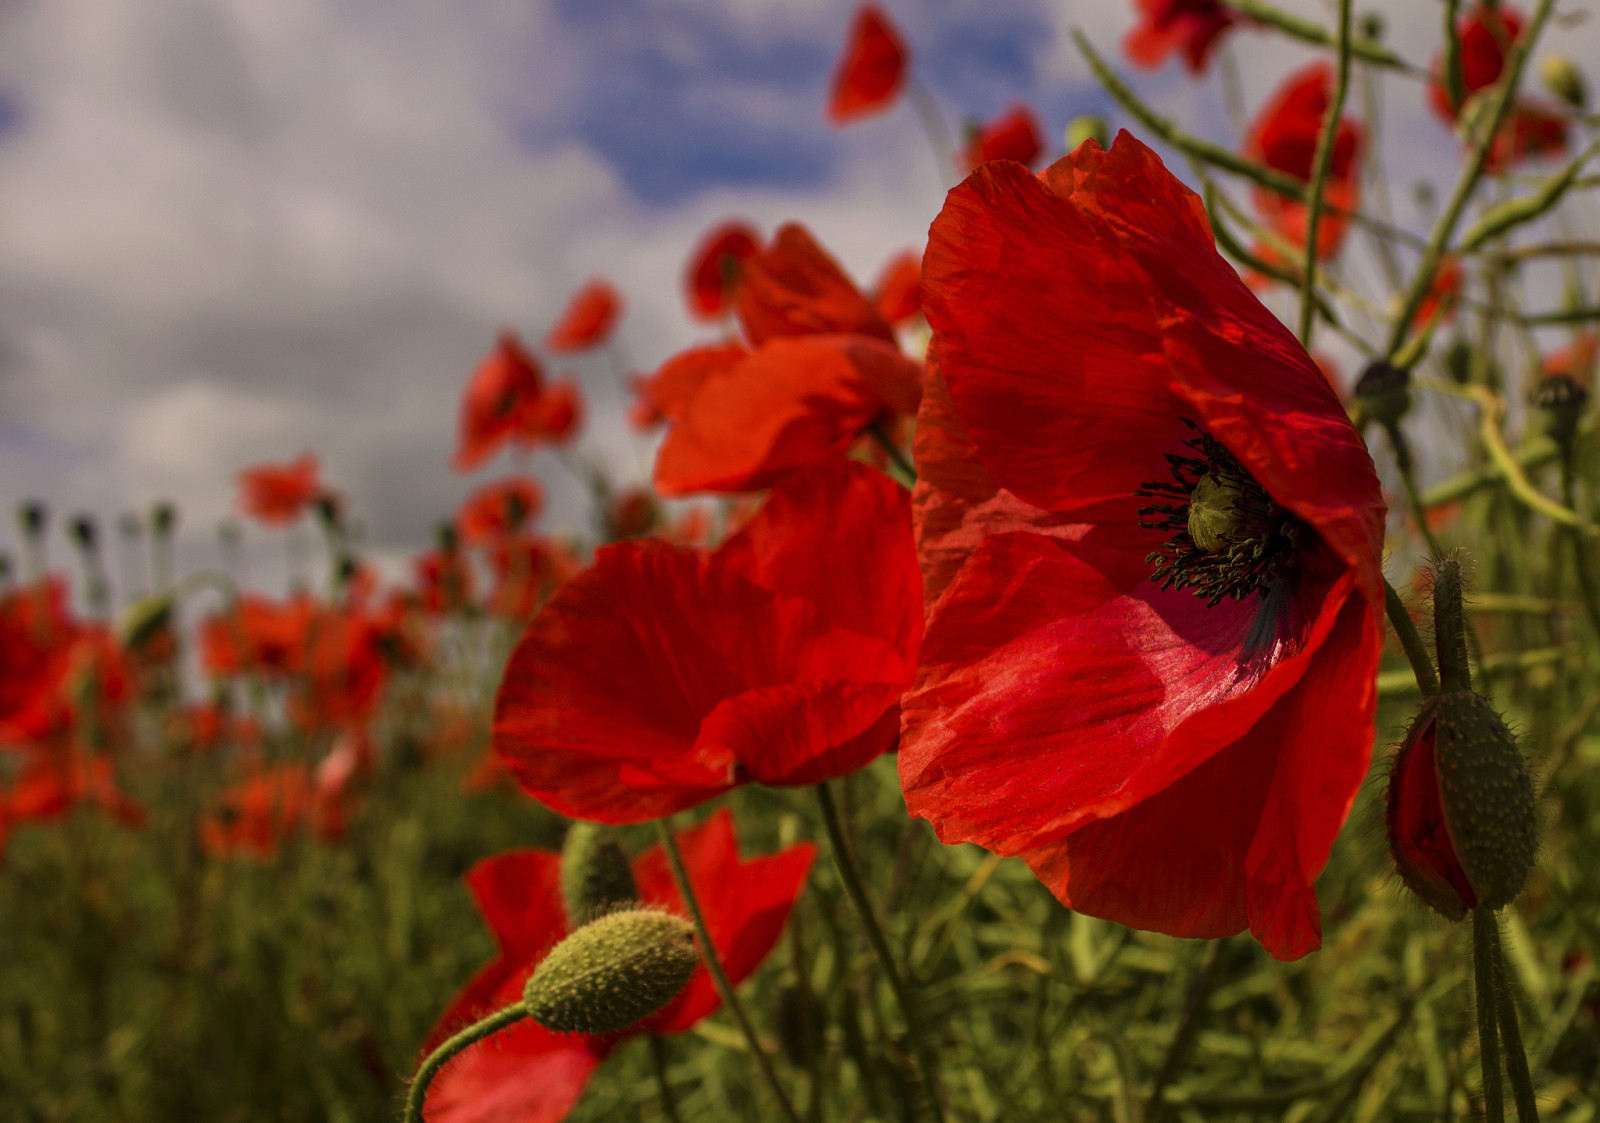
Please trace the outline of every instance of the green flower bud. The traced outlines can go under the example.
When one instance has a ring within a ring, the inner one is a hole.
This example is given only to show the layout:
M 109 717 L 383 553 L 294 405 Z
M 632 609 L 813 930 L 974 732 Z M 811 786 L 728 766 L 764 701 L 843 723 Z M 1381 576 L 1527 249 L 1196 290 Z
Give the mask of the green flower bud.
M 1398 423 L 1410 409 L 1412 401 L 1409 385 L 1410 375 L 1408 370 L 1394 366 L 1381 359 L 1369 364 L 1354 387 L 1354 395 L 1368 417 L 1387 428 Z
M 644 909 L 632 909 L 604 915 L 568 936 L 544 958 L 526 984 L 523 1000 L 530 1018 L 554 1032 L 604 1034 L 625 1030 L 660 1010 L 684 989 L 699 962 L 691 924 L 674 914 Z
M 173 610 L 172 597 L 163 595 L 153 595 L 142 598 L 127 607 L 118 623 L 118 636 L 120 645 L 124 650 L 135 651 L 167 632 L 171 625 Z
M 616 906 L 637 902 L 639 895 L 629 862 L 616 843 L 606 838 L 604 828 L 592 823 L 576 822 L 569 828 L 561 852 L 560 876 L 562 895 L 571 928 L 576 928 L 588 923 L 597 916 Z
M 1085 140 L 1094 139 L 1103 149 L 1110 147 L 1110 131 L 1107 122 L 1101 117 L 1090 113 L 1073 117 L 1065 127 L 1064 135 L 1065 147 L 1068 152 L 1075 151 Z
M 1531 395 L 1531 402 L 1539 411 L 1544 430 L 1562 450 L 1569 451 L 1589 396 L 1588 391 L 1578 384 L 1569 375 L 1559 374 L 1541 378 Z
M 1582 74 L 1569 56 L 1553 54 L 1541 58 L 1538 65 L 1539 76 L 1547 88 L 1557 97 L 1575 109 L 1582 110 L 1586 107 L 1586 85 Z

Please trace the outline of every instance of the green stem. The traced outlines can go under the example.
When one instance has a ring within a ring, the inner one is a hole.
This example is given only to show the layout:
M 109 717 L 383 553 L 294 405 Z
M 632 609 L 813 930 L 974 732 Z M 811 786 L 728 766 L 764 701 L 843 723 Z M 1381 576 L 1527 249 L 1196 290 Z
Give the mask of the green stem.
M 1396 422 L 1384 426 L 1394 452 L 1403 488 L 1411 514 L 1420 534 L 1427 546 L 1431 557 L 1436 560 L 1443 557 L 1444 553 L 1426 518 L 1426 512 L 1416 480 L 1413 460 L 1409 446 L 1400 425 Z
M 421 1123 L 423 1106 L 429 1086 L 440 1069 L 458 1053 L 527 1016 L 526 1009 L 520 1002 L 494 1012 L 450 1037 L 440 1045 L 423 1061 L 412 1082 L 407 1095 L 402 1123 Z
M 890 437 L 879 423 L 874 423 L 867 428 L 868 435 L 877 443 L 887 456 L 897 480 L 909 489 L 915 484 L 917 477 L 916 469 L 900 448 Z
M 1568 527 L 1564 532 L 1572 545 L 1575 566 L 1582 598 L 1591 626 L 1600 638 L 1600 598 L 1597 593 L 1584 544 L 1583 536 L 1575 529 Z M 1573 468 L 1570 448 L 1564 452 L 1561 462 L 1561 491 L 1564 508 L 1576 511 Z
M 1495 981 L 1496 967 L 1494 951 L 1496 940 L 1496 919 L 1492 909 L 1480 907 L 1472 909 L 1475 995 L 1486 1119 L 1491 1123 L 1505 1123 L 1499 1041 L 1495 1010 Z
M 871 947 L 900 1007 L 929 1107 L 936 1119 L 943 1120 L 943 1109 L 933 1071 L 933 1062 L 924 1040 L 913 993 L 907 985 L 895 963 L 883 933 L 877 921 L 852 852 L 847 843 L 836 803 L 828 782 L 816 784 L 816 790 L 835 863 L 847 893 L 860 917 Z
M 800 1119 L 777 1077 L 769 1057 L 761 1044 L 745 1011 L 725 973 L 685 867 L 682 856 L 666 818 L 656 820 L 658 834 L 674 878 L 697 933 L 704 959 L 717 991 L 737 1022 L 756 1060 L 786 1119 L 791 1123 L 800 1123 Z
M 1427 293 L 1441 260 L 1482 174 L 1493 141 L 1512 106 L 1525 62 L 1553 7 L 1554 0 L 1541 0 L 1524 32 L 1512 47 L 1501 75 L 1494 102 L 1485 117 L 1483 132 L 1476 138 L 1466 166 L 1449 201 L 1435 226 L 1399 312 L 1393 321 L 1385 355 L 1392 360 L 1404 347 L 1412 323 Z
M 1336 86 L 1319 135 L 1308 195 L 1307 225 L 1301 308 L 1298 334 L 1302 344 L 1309 348 L 1314 326 L 1318 236 L 1323 207 L 1323 193 L 1332 158 L 1334 143 L 1348 92 L 1351 63 L 1351 0 L 1339 0 L 1339 19 L 1337 33 L 1338 66 Z
M 1427 647 L 1399 595 L 1392 585 L 1385 578 L 1385 606 L 1387 615 L 1400 641 L 1412 668 L 1415 679 L 1424 697 L 1430 697 L 1438 693 L 1438 682 Z
M 1162 1098 L 1166 1088 L 1179 1071 L 1198 1032 L 1205 1006 L 1217 982 L 1226 944 L 1226 938 L 1212 941 L 1192 988 L 1180 1021 L 1154 1078 L 1140 1117 L 1143 1123 L 1150 1123 L 1157 1119 L 1163 1107 Z
M 682 1123 L 676 1100 L 669 1083 L 667 1073 L 667 1061 L 663 1039 L 659 1034 L 649 1034 L 648 1039 L 651 1058 L 659 1095 L 664 1115 L 672 1123 Z
M 1515 1003 L 1510 987 L 1497 924 L 1492 929 L 1492 946 L 1497 982 L 1494 992 L 1498 1025 L 1504 1051 L 1507 1073 L 1520 1123 L 1538 1123 L 1539 1118 L 1530 1070 L 1521 1038 Z

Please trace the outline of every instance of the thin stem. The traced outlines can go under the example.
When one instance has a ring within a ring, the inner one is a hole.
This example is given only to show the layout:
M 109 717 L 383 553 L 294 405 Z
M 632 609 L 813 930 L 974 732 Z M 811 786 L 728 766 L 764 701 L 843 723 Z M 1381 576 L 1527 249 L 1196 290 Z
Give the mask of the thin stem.
M 1553 0 L 1541 0 L 1524 32 L 1510 50 L 1493 103 L 1485 116 L 1483 132 L 1477 137 L 1465 168 L 1429 239 L 1399 313 L 1393 322 L 1385 353 L 1391 360 L 1404 346 L 1412 323 L 1427 293 L 1440 262 L 1481 176 L 1491 147 L 1513 102 L 1526 59 L 1553 7 Z
M 1314 304 L 1317 266 L 1318 233 L 1323 209 L 1323 194 L 1332 159 L 1335 138 L 1348 92 L 1351 66 L 1351 0 L 1339 0 L 1339 19 L 1337 33 L 1338 67 L 1335 91 L 1324 119 L 1318 141 L 1309 189 L 1301 308 L 1298 333 L 1302 344 L 1309 348 L 1314 327 Z
M 1438 694 L 1438 681 L 1426 646 L 1398 593 L 1385 578 L 1385 606 L 1387 615 L 1400 641 L 1411 666 L 1419 688 L 1425 698 Z
M 1157 1118 L 1163 1106 L 1162 1097 L 1167 1086 L 1177 1074 L 1199 1029 L 1202 1014 L 1217 981 L 1226 945 L 1225 938 L 1212 941 L 1194 983 L 1180 1021 L 1154 1078 L 1140 1117 L 1143 1123 L 1150 1123 Z
M 761 1044 L 745 1011 L 725 973 L 685 867 L 682 856 L 666 818 L 656 820 L 658 834 L 674 878 L 696 931 L 706 965 L 721 999 L 734 1016 L 758 1064 L 786 1119 L 791 1123 L 802 1123 L 777 1077 L 769 1057 Z
M 1444 553 L 1426 518 L 1426 511 L 1416 481 L 1413 458 L 1400 425 L 1396 422 L 1385 426 L 1395 457 L 1409 509 L 1432 558 L 1441 558 Z
M 665 1045 L 661 1035 L 649 1033 L 648 1038 L 653 1070 L 664 1115 L 672 1123 L 682 1123 L 676 1100 L 668 1081 Z
M 1567 527 L 1564 534 L 1572 544 L 1575 566 L 1583 603 L 1596 636 L 1600 638 L 1600 601 L 1589 566 L 1582 535 L 1575 529 Z M 1573 465 L 1569 448 L 1561 458 L 1561 487 L 1563 506 L 1570 510 L 1576 510 Z
M 429 1086 L 440 1069 L 459 1052 L 528 1016 L 526 1009 L 521 1002 L 494 1012 L 457 1033 L 438 1046 L 423 1062 L 416 1073 L 407 1094 L 402 1123 L 421 1123 L 423 1106 Z
M 925 87 L 914 79 L 909 79 L 904 88 L 906 99 L 917 115 L 934 154 L 942 185 L 948 189 L 961 179 L 956 163 L 954 142 L 948 123 Z
M 913 993 L 906 984 L 894 961 L 867 894 L 852 852 L 847 843 L 836 803 L 828 782 L 821 782 L 815 787 L 836 866 L 852 903 L 860 917 L 871 947 L 900 1007 L 929 1107 L 936 1119 L 943 1120 L 943 1110 L 934 1076 L 932 1059 L 923 1037 Z
M 1483 1091 L 1487 1123 L 1505 1123 L 1500 1053 L 1495 1011 L 1495 962 L 1496 920 L 1492 909 L 1482 907 L 1472 909 L 1475 994 L 1475 1003 L 1479 1033 Z
M 1510 988 L 1498 926 L 1492 928 L 1492 946 L 1497 982 L 1494 992 L 1498 1026 L 1504 1050 L 1507 1073 L 1520 1123 L 1538 1123 L 1539 1118 L 1530 1070 L 1520 1035 L 1515 1002 Z
M 868 427 L 867 433 L 885 453 L 889 460 L 898 482 L 909 488 L 916 482 L 917 474 L 914 465 L 906 457 L 904 453 L 890 437 L 880 424 L 874 423 Z

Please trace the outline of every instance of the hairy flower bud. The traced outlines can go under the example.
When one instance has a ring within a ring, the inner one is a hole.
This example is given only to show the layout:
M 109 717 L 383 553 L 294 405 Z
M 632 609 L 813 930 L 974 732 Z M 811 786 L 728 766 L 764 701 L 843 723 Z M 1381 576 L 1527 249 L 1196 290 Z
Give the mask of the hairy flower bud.
M 1412 403 L 1409 371 L 1377 359 L 1369 364 L 1356 384 L 1354 394 L 1369 418 L 1386 427 L 1397 424 L 1409 410 Z
M 560 869 L 561 890 L 570 925 L 574 928 L 584 925 L 609 908 L 638 901 L 639 893 L 627 858 L 616 844 L 605 837 L 604 829 L 595 823 L 577 822 L 570 827 L 562 846 Z
M 684 989 L 699 961 L 691 925 L 680 917 L 661 911 L 633 909 L 604 915 L 568 936 L 547 955 L 526 983 L 523 998 L 529 1017 L 551 1031 L 603 1034 L 624 1030 L 661 1009 Z
M 1582 110 L 1586 107 L 1587 93 L 1583 76 L 1572 59 L 1566 55 L 1553 54 L 1544 56 L 1538 64 L 1539 78 L 1554 95 L 1576 109 Z

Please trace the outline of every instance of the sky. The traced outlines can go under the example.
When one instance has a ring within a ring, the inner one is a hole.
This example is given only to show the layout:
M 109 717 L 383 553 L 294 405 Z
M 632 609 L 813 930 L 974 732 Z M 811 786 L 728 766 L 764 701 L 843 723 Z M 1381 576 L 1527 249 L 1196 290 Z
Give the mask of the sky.
M 216 563 L 216 526 L 231 515 L 238 469 L 311 451 L 348 503 L 372 552 L 396 570 L 471 489 L 510 470 L 504 457 L 466 478 L 450 471 L 460 387 L 503 328 L 541 339 L 571 293 L 592 276 L 608 277 L 628 302 L 617 353 L 551 363 L 549 373 L 582 379 L 591 410 L 580 450 L 624 480 L 645 478 L 650 447 L 627 435 L 614 363 L 643 372 L 707 334 L 686 318 L 679 281 L 690 247 L 715 221 L 738 216 L 769 232 L 788 219 L 804 222 L 864 285 L 894 252 L 921 246 L 944 191 L 928 142 L 906 105 L 840 130 L 826 124 L 822 107 L 855 4 L 825 0 L 170 0 L 0 0 L 0 510 L 40 498 L 59 518 L 84 510 L 109 521 L 161 499 L 180 507 L 184 567 Z M 1067 33 L 1079 26 L 1145 97 L 1190 130 L 1234 146 L 1217 70 L 1196 81 L 1175 62 L 1158 71 L 1133 71 L 1119 49 L 1133 16 L 1132 0 L 886 0 L 913 53 L 913 72 L 955 127 L 1028 103 L 1059 152 L 1062 126 L 1084 111 L 1127 124 L 1090 78 Z M 1446 183 L 1456 164 L 1456 141 L 1425 109 L 1419 83 L 1387 78 L 1381 147 L 1391 167 Z M 1255 29 L 1231 37 L 1245 103 L 1254 109 L 1310 51 Z M 1388 43 L 1425 64 L 1438 29 L 1434 4 L 1382 3 Z M 546 529 L 585 529 L 588 512 L 579 488 L 556 457 L 540 452 L 530 464 L 551 492 Z M 1597 20 L 1563 23 L 1560 48 L 1580 59 L 1600 57 Z M 247 530 L 247 545 L 269 575 L 282 551 L 265 530 Z M 1421 228 L 1405 180 L 1394 188 L 1399 221 Z M 1305 0 L 1282 5 L 1329 23 L 1325 6 Z M 10 519 L 0 522 L 0 551 L 16 547 Z

